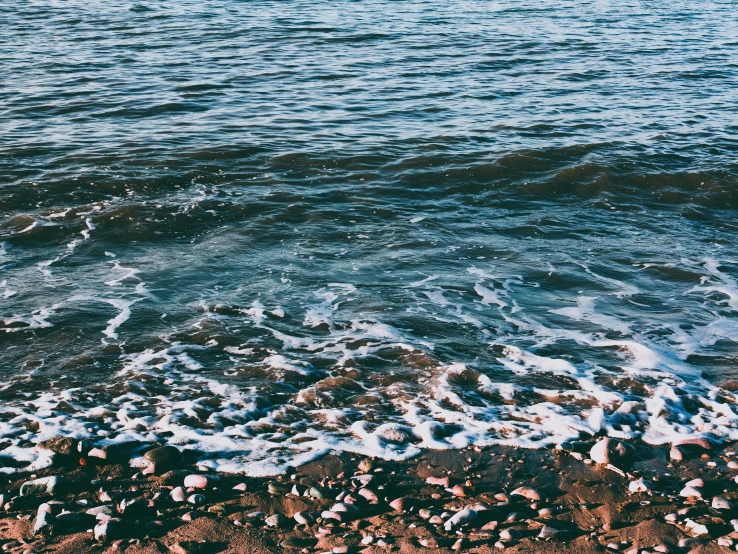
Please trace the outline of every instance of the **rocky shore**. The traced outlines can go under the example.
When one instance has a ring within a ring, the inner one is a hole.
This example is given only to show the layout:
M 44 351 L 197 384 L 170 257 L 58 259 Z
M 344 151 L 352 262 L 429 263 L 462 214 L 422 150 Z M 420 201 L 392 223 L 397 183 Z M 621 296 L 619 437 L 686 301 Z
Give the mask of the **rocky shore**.
M 210 474 L 188 453 L 163 445 L 123 445 L 116 448 L 90 450 L 73 440 L 60 438 L 38 446 L 54 453 L 54 467 L 34 474 L 18 473 L 0 478 L 0 549 L 14 553 L 80 553 L 105 552 L 154 553 L 277 553 L 492 552 L 593 553 L 597 552 L 652 553 L 706 553 L 736 551 L 738 543 L 738 457 L 733 446 L 701 439 L 660 447 L 610 440 L 564 443 L 554 450 L 536 451 L 504 447 L 474 448 L 458 451 L 428 451 L 408 462 L 388 462 L 347 454 L 327 456 L 275 479 Z M 130 468 L 129 456 L 143 454 L 146 467 Z

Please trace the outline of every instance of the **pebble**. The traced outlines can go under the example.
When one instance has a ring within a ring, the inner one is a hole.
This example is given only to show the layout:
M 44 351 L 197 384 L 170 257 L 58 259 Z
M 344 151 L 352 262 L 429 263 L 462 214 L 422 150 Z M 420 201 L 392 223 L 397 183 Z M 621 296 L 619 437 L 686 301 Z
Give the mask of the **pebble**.
M 407 511 L 416 506 L 421 502 L 419 500 L 413 497 L 402 497 L 391 501 L 389 505 L 395 510 L 400 511 Z
M 183 487 L 175 487 L 170 493 L 170 497 L 174 502 L 181 503 L 185 502 L 186 498 L 186 492 Z
M 732 511 L 734 507 L 732 503 L 727 499 L 721 496 L 713 497 L 711 504 L 712 508 L 721 511 Z
M 212 485 L 216 481 L 219 479 L 215 476 L 209 475 L 196 474 L 187 475 L 184 479 L 184 487 L 186 488 L 205 489 Z
M 94 516 L 98 519 L 113 518 L 115 514 L 114 506 L 105 504 L 95 507 L 90 508 L 84 512 L 89 515 Z
M 370 485 L 376 481 L 376 477 L 374 475 L 366 474 L 361 475 L 353 476 L 351 481 L 355 481 L 361 484 L 361 486 L 366 487 Z
M 478 517 L 478 512 L 470 508 L 466 508 L 458 512 L 448 519 L 444 525 L 446 531 L 450 531 L 454 528 L 465 524 L 474 520 Z
M 246 483 L 240 483 L 235 486 L 234 486 L 232 490 L 243 492 L 246 492 L 248 488 Z
M 194 505 L 201 505 L 205 503 L 206 499 L 205 495 L 199 494 L 193 494 L 187 498 L 188 503 Z
M 39 511 L 33 525 L 33 534 L 35 535 L 45 533 L 51 531 L 54 520 L 54 518 L 50 512 L 43 511 Z
M 343 517 L 341 513 L 327 510 L 322 512 L 321 513 L 321 517 L 325 520 L 335 520 L 342 523 L 344 515 Z
M 112 518 L 98 523 L 94 528 L 94 535 L 96 540 L 103 542 L 120 538 L 122 538 L 122 535 L 124 527 L 120 519 Z
M 605 438 L 593 446 L 590 451 L 590 458 L 596 463 L 605 465 L 610 464 L 616 465 L 626 463 L 633 457 L 634 448 L 629 444 L 615 439 Z
M 649 482 L 642 478 L 629 482 L 629 492 L 634 493 L 642 493 L 647 492 L 651 490 L 651 486 Z
M 511 496 L 521 496 L 531 501 L 539 501 L 542 499 L 542 495 L 536 490 L 532 488 L 528 487 L 520 487 L 511 492 Z
M 689 481 L 684 485 L 688 487 L 692 487 L 703 488 L 705 485 L 704 480 L 699 478 L 695 479 L 693 479 Z
M 372 504 L 375 504 L 379 502 L 379 497 L 375 492 L 371 490 L 366 488 L 361 488 L 357 494 L 363 498 L 368 502 Z
M 313 523 L 316 518 L 314 514 L 307 512 L 296 512 L 293 517 L 298 524 L 309 525 Z
M 445 477 L 429 477 L 425 480 L 427 484 L 432 485 L 441 486 L 445 488 L 450 488 L 450 480 L 447 476 Z
M 181 518 L 182 520 L 187 522 L 192 521 L 199 518 L 201 514 L 198 511 L 194 510 L 192 511 L 186 512 Z
M 308 495 L 313 498 L 318 499 L 323 499 L 327 498 L 327 494 L 325 490 L 318 487 L 311 487 L 308 491 Z
M 499 535 L 499 539 L 504 543 L 519 540 L 522 536 L 519 531 L 512 529 L 506 529 L 501 531 Z
M 669 456 L 672 461 L 679 462 L 683 461 L 685 456 L 683 450 L 675 446 L 672 446 L 670 450 Z
M 459 485 L 455 485 L 452 489 L 451 492 L 454 496 L 461 497 L 467 496 L 467 492 L 464 486 Z
M 277 513 L 270 516 L 265 519 L 265 524 L 270 527 L 282 527 L 286 525 L 288 521 L 286 517 L 281 514 Z
M 683 497 L 690 498 L 702 498 L 702 492 L 698 489 L 694 487 L 688 486 L 682 489 L 679 494 Z
M 539 538 L 548 540 L 561 538 L 568 533 L 566 531 L 560 530 L 548 525 L 542 527 L 538 536 Z

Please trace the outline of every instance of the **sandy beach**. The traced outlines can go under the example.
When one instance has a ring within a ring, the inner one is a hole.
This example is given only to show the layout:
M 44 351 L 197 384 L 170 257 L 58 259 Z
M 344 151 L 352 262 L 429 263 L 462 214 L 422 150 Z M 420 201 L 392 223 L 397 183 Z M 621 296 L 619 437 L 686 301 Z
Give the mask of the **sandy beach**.
M 499 447 L 446 451 L 427 451 L 411 461 L 396 463 L 346 454 L 326 456 L 276 480 L 202 473 L 191 459 L 178 461 L 178 453 L 170 447 L 148 456 L 168 462 L 133 469 L 123 461 L 78 455 L 64 439 L 50 446 L 69 455 L 55 453 L 55 468 L 33 475 L 14 475 L 2 485 L 4 512 L 0 525 L 3 551 L 63 553 L 124 552 L 222 553 L 340 552 L 506 552 L 581 553 L 619 551 L 631 554 L 665 552 L 711 553 L 735 550 L 738 534 L 735 530 L 738 460 L 731 445 L 717 445 L 704 441 L 675 448 L 605 443 L 567 443 L 564 449 L 537 451 Z

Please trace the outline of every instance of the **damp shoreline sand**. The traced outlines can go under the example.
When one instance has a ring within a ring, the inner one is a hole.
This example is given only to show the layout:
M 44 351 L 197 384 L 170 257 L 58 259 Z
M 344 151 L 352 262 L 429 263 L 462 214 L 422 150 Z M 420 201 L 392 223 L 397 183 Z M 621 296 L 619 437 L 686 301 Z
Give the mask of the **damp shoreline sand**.
M 97 461 L 89 456 L 81 467 L 78 455 L 56 455 L 55 467 L 37 473 L 34 477 L 59 476 L 65 487 L 51 495 L 43 493 L 18 496 L 21 486 L 33 476 L 20 473 L 2 478 L 5 508 L 0 523 L 3 549 L 10 552 L 88 553 L 125 551 L 132 553 L 179 552 L 270 553 L 293 552 L 319 553 L 328 552 L 454 552 L 528 552 L 585 553 L 622 551 L 630 553 L 679 552 L 705 553 L 735 551 L 738 535 L 730 521 L 738 516 L 737 458 L 732 444 L 712 445 L 709 451 L 697 446 L 682 447 L 683 461 L 672 462 L 669 446 L 655 447 L 636 442 L 620 466 L 597 464 L 588 458 L 592 442 L 573 445 L 584 454 L 553 449 L 536 451 L 505 447 L 423 452 L 411 461 L 391 462 L 348 454 L 330 455 L 295 469 L 293 473 L 277 479 L 220 474 L 206 481 L 206 488 L 177 491 L 186 502 L 172 501 L 172 490 L 183 485 L 187 475 L 206 475 L 187 459 L 173 467 L 133 468 L 124 460 Z M 109 536 L 95 539 L 97 518 L 114 517 L 107 529 Z M 33 535 L 39 512 L 50 511 L 41 530 Z M 691 486 L 700 497 L 683 497 L 688 481 L 702 479 Z M 104 516 L 89 515 L 85 511 L 103 505 Z M 312 486 L 323 499 L 309 496 Z

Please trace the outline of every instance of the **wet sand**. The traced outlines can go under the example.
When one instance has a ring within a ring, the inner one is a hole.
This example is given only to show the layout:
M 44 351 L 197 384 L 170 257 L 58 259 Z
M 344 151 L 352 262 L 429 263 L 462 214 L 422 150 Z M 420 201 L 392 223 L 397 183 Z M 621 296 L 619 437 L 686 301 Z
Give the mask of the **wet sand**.
M 556 450 L 537 451 L 500 447 L 476 448 L 459 451 L 427 451 L 411 461 L 395 463 L 349 455 L 329 456 L 295 469 L 293 474 L 275 480 L 228 475 L 195 478 L 187 476 L 203 475 L 192 460 L 132 469 L 124 459 L 101 460 L 76 454 L 56 455 L 54 468 L 37 473 L 35 477 L 60 476 L 52 495 L 38 489 L 19 497 L 22 485 L 35 476 L 19 474 L 0 479 L 4 508 L 0 526 L 2 549 L 9 552 L 90 553 L 221 552 L 225 553 L 338 552 L 497 552 L 586 553 L 620 551 L 629 553 L 664 552 L 705 553 L 735 551 L 738 537 L 731 520 L 738 517 L 737 459 L 732 445 L 681 447 L 682 462 L 670 461 L 670 446 L 653 447 L 637 443 L 620 458 L 612 450 L 610 467 L 590 460 L 591 442 L 571 445 L 584 453 Z M 204 488 L 172 491 L 186 480 Z M 89 515 L 86 510 L 103 505 L 103 516 Z M 107 528 L 99 521 L 113 517 Z M 688 481 L 702 479 L 685 490 Z M 69 452 L 68 445 L 56 449 Z

